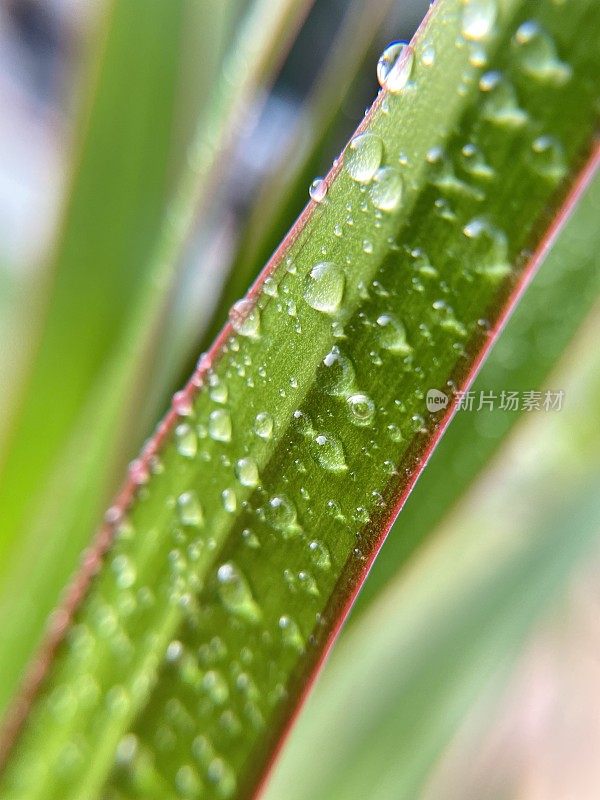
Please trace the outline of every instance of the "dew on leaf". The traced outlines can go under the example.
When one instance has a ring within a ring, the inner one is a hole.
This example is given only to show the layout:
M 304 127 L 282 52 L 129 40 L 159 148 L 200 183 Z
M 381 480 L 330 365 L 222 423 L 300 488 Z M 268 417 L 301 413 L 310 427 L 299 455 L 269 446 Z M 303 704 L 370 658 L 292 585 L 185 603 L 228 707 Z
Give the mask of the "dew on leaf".
M 326 393 L 333 396 L 344 396 L 350 392 L 353 386 L 355 378 L 355 372 L 353 362 L 340 349 L 336 344 L 325 357 L 319 368 L 317 375 L 317 382 L 321 389 Z
M 433 66 L 435 62 L 436 57 L 436 53 L 434 45 L 430 43 L 425 44 L 421 53 L 421 62 L 424 66 L 429 67 Z
M 307 279 L 303 296 L 305 300 L 313 309 L 329 314 L 333 314 L 339 309 L 343 296 L 345 284 L 345 280 L 343 272 L 337 265 L 331 262 L 321 262 L 313 267 Z
M 285 533 L 293 530 L 296 526 L 296 508 L 290 499 L 286 496 L 282 494 L 271 497 L 267 504 L 266 511 L 266 518 L 268 523 L 275 529 Z
M 525 74 L 541 82 L 562 85 L 570 79 L 572 72 L 571 67 L 561 61 L 558 57 L 554 42 L 550 35 L 545 31 L 534 21 L 526 21 L 518 29 L 514 38 L 514 43 L 517 49 L 517 56 L 519 65 Z
M 393 42 L 388 45 L 379 59 L 377 66 L 377 75 L 378 81 L 381 87 L 392 93 L 399 93 L 405 88 L 410 78 L 413 69 L 414 55 L 412 47 L 408 44 L 404 42 Z
M 258 622 L 262 616 L 260 608 L 254 598 L 248 582 L 236 565 L 231 562 L 226 562 L 217 569 L 218 593 L 221 602 L 226 609 L 236 616 L 249 622 L 254 623 Z
M 471 40 L 478 41 L 488 38 L 493 31 L 497 15 L 497 9 L 496 0 L 463 0 L 462 33 L 465 38 Z
M 190 425 L 186 423 L 182 423 L 175 428 L 175 446 L 178 453 L 183 457 L 192 459 L 196 456 L 198 443 L 196 433 Z
M 308 547 L 313 564 L 323 571 L 328 571 L 331 566 L 331 557 L 329 551 L 325 545 L 318 540 L 311 540 Z
M 193 412 L 193 407 L 188 392 L 184 390 L 174 393 L 172 401 L 172 409 L 180 416 L 186 417 L 187 416 L 191 416 Z
M 347 398 L 347 404 L 349 409 L 351 422 L 358 426 L 367 426 L 371 424 L 375 413 L 375 406 L 372 400 L 369 396 L 362 393 L 355 393 Z
M 229 513 L 235 513 L 237 506 L 237 497 L 234 489 L 230 488 L 225 488 L 221 493 L 222 504 L 225 511 Z
M 394 316 L 390 314 L 382 314 L 377 319 L 377 324 L 379 328 L 378 338 L 381 346 L 386 350 L 396 353 L 406 355 L 413 350 L 407 340 L 406 330 L 402 322 Z
M 180 494 L 177 500 L 178 513 L 181 524 L 193 527 L 198 527 L 202 525 L 204 518 L 202 508 L 195 491 L 187 491 Z
M 364 133 L 358 135 L 351 140 L 344 154 L 344 167 L 352 179 L 362 184 L 369 184 L 381 164 L 383 156 L 383 141 L 378 135 L 371 133 Z
M 252 458 L 241 458 L 236 462 L 235 473 L 242 486 L 250 487 L 254 487 L 258 484 L 259 476 L 257 464 Z
M 324 179 L 320 178 L 316 178 L 311 184 L 309 188 L 309 194 L 311 199 L 316 202 L 319 203 L 323 202 L 326 196 L 328 188 L 326 183 Z
M 282 615 L 279 620 L 279 628 L 281 632 L 283 642 L 286 646 L 299 652 L 304 650 L 305 644 L 303 636 L 297 623 L 289 615 Z
M 327 433 L 318 433 L 312 440 L 310 444 L 310 450 L 311 454 L 315 460 L 322 468 L 332 472 L 344 472 L 347 468 L 344 451 L 342 443 L 334 435 Z
M 260 412 L 255 416 L 254 429 L 255 434 L 260 438 L 264 440 L 269 440 L 272 435 L 274 425 L 272 416 L 267 412 Z
M 399 206 L 402 198 L 403 190 L 403 180 L 399 171 L 392 167 L 384 167 L 377 170 L 370 188 L 370 194 L 374 207 L 380 210 L 390 212 L 396 210 Z
M 498 71 L 484 73 L 479 82 L 479 89 L 488 95 L 483 107 L 483 115 L 485 119 L 502 127 L 513 128 L 521 127 L 527 122 L 528 116 L 526 112 L 519 107 L 517 96 L 513 85 Z
M 210 413 L 208 423 L 208 432 L 210 437 L 215 441 L 223 442 L 227 443 L 231 441 L 232 429 L 231 417 L 229 411 L 225 409 L 216 409 Z
M 229 313 L 229 319 L 234 330 L 242 336 L 253 338 L 258 338 L 260 329 L 260 311 L 252 300 L 242 299 L 234 304 Z
M 536 138 L 532 144 L 532 154 L 531 163 L 535 171 L 542 175 L 551 179 L 557 181 L 563 178 L 567 172 L 567 166 L 563 148 L 560 142 L 554 137 L 548 135 L 544 135 Z

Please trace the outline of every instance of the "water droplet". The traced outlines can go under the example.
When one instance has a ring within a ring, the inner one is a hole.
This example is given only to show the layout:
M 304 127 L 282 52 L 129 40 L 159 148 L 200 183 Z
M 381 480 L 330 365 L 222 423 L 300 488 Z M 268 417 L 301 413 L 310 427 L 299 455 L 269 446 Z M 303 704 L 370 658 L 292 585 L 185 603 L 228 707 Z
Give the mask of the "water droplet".
M 217 572 L 218 590 L 219 597 L 224 607 L 235 615 L 249 622 L 255 623 L 261 619 L 261 611 L 254 598 L 248 582 L 236 565 L 231 562 L 226 562 L 219 567 Z
M 412 71 L 414 59 L 414 54 L 411 46 L 404 42 L 392 42 L 384 51 L 377 64 L 377 76 L 379 83 L 383 88 L 392 93 L 399 93 L 405 88 L 410 78 Z
M 311 184 L 309 188 L 309 194 L 311 199 L 317 203 L 321 203 L 325 199 L 328 189 L 326 182 L 321 178 L 316 178 Z
M 383 167 L 376 171 L 370 190 L 370 195 L 374 206 L 381 211 L 393 211 L 397 209 L 401 201 L 403 190 L 403 180 L 399 171 L 392 167 Z
M 338 310 L 342 300 L 345 284 L 344 274 L 338 266 L 330 262 L 321 262 L 313 267 L 307 279 L 304 294 L 305 301 L 314 309 L 325 313 L 332 314 Z
M 227 701 L 229 697 L 229 689 L 227 683 L 224 678 L 218 670 L 210 670 L 204 674 L 202 681 L 202 687 L 208 694 L 212 702 L 216 705 L 221 705 Z M 227 591 L 231 591 L 232 587 L 229 585 Z M 229 567 L 232 565 L 223 565 L 223 567 Z M 231 610 L 227 605 L 229 611 Z M 237 610 L 235 613 L 238 614 Z
M 544 135 L 536 138 L 532 144 L 532 158 L 531 163 L 537 173 L 556 181 L 562 179 L 567 172 L 567 167 L 563 147 L 555 137 Z
M 210 763 L 207 770 L 207 777 L 216 787 L 218 796 L 226 800 L 234 795 L 236 788 L 236 781 L 235 774 L 229 765 L 221 758 L 214 758 Z
M 333 472 L 344 472 L 347 468 L 344 451 L 342 443 L 335 437 L 328 433 L 318 433 L 311 442 L 311 453 L 318 465 L 327 470 Z
M 392 352 L 406 355 L 410 353 L 412 349 L 407 340 L 405 327 L 397 318 L 389 314 L 381 314 L 377 320 L 377 324 L 380 328 L 379 337 L 379 341 L 382 347 L 387 350 Z
M 208 431 L 209 435 L 213 440 L 223 442 L 231 442 L 232 428 L 231 417 L 228 410 L 224 409 L 216 409 L 209 414 Z
M 328 549 L 323 543 L 317 540 L 312 540 L 308 546 L 312 561 L 320 570 L 325 571 L 329 570 L 331 566 L 331 557 Z
M 383 143 L 380 137 L 371 133 L 363 133 L 353 138 L 349 144 L 344 155 L 344 167 L 352 179 L 362 184 L 369 184 L 380 165 L 383 157 Z
M 221 496 L 223 507 L 228 513 L 235 513 L 237 506 L 237 497 L 233 488 L 227 488 L 222 491 Z
M 175 428 L 175 440 L 177 452 L 182 456 L 186 458 L 194 458 L 197 453 L 197 447 L 198 443 L 196 434 L 192 427 L 186 423 L 182 423 Z
M 116 576 L 116 581 L 119 588 L 125 589 L 129 588 L 135 583 L 136 577 L 136 570 L 130 559 L 125 554 L 121 554 L 112 559 L 111 567 Z
M 494 170 L 487 164 L 481 151 L 473 143 L 468 143 L 461 149 L 461 164 L 464 170 L 475 177 L 490 179 L 494 177 Z
M 497 13 L 496 0 L 463 0 L 462 33 L 465 38 L 476 41 L 482 40 L 488 37 L 492 32 L 496 19 Z
M 562 85 L 570 79 L 572 72 L 571 67 L 560 60 L 557 55 L 555 45 L 551 37 L 535 21 L 527 21 L 520 26 L 515 34 L 514 41 L 517 51 L 519 64 L 524 73 L 538 81 L 558 85 Z
M 189 765 L 184 765 L 178 769 L 175 775 L 175 785 L 179 794 L 186 798 L 196 798 L 201 795 L 202 783 L 195 769 Z
M 484 117 L 489 121 L 505 127 L 513 128 L 523 126 L 527 121 L 528 115 L 519 105 L 514 87 L 500 72 L 492 71 L 484 74 L 479 81 L 479 89 L 488 94 L 483 110 Z
M 472 240 L 475 246 L 473 255 L 476 260 L 475 271 L 495 280 L 501 279 L 511 272 L 511 267 L 508 256 L 508 244 L 506 235 L 484 218 L 474 218 L 464 226 L 463 232 L 466 237 Z
M 367 426 L 371 424 L 375 413 L 375 405 L 369 396 L 361 393 L 356 393 L 347 398 L 347 402 L 352 422 L 356 425 L 361 426 Z
M 268 501 L 266 509 L 266 515 L 267 521 L 272 527 L 281 532 L 286 533 L 293 533 L 297 530 L 296 519 L 296 510 L 294 505 L 291 500 L 284 495 L 275 495 Z
M 195 527 L 201 526 L 204 520 L 202 508 L 195 491 L 188 491 L 179 495 L 177 502 L 179 516 L 180 522 L 184 525 Z
M 285 615 L 284 615 L 279 618 L 279 625 L 282 635 L 282 639 L 285 645 L 299 652 L 303 651 L 305 646 L 304 639 L 297 623 L 290 617 Z
M 260 325 L 260 312 L 253 301 L 248 299 L 242 299 L 234 304 L 229 313 L 229 319 L 234 330 L 239 334 L 243 336 L 256 339 L 259 335 Z
M 188 392 L 184 390 L 174 393 L 172 401 L 172 409 L 180 416 L 191 416 L 193 412 L 193 407 Z
M 256 462 L 251 458 L 242 458 L 237 461 L 235 470 L 237 478 L 243 486 L 252 487 L 257 486 L 259 478 L 258 468 Z
M 256 416 L 254 426 L 254 431 L 256 435 L 262 439 L 267 440 L 271 438 L 273 430 L 273 417 L 267 412 L 259 412 Z
M 433 44 L 426 44 L 423 48 L 421 55 L 421 62 L 424 66 L 429 67 L 433 66 L 435 62 L 436 57 L 436 53 L 435 48 Z

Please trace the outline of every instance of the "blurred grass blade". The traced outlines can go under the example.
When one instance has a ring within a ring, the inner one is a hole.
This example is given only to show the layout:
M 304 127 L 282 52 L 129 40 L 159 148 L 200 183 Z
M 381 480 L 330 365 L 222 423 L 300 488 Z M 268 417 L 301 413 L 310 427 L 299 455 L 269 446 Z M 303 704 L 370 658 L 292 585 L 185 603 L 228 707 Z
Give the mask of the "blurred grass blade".
M 546 376 L 590 310 L 600 291 L 600 226 L 596 223 L 600 216 L 600 175 L 596 175 L 522 300 L 500 335 L 473 386 L 476 398 L 481 390 L 500 398 L 502 391 L 523 392 L 539 389 Z M 353 612 L 353 620 L 362 612 L 401 568 L 489 460 L 510 428 L 521 417 L 517 411 L 502 412 L 494 413 L 466 413 L 457 415 L 432 456 L 387 539 L 365 583 Z
M 142 282 L 138 276 L 135 297 L 128 297 L 128 318 L 113 335 L 112 350 L 89 377 L 91 384 L 79 399 L 79 408 L 63 419 L 60 442 L 57 434 L 52 462 L 29 463 L 26 455 L 39 439 L 49 448 L 49 442 L 39 428 L 47 423 L 45 414 L 54 412 L 43 403 L 52 383 L 38 393 L 34 411 L 42 417 L 31 423 L 25 439 L 17 438 L 2 489 L 2 502 L 8 498 L 1 526 L 5 551 L 0 567 L 0 617 L 3 621 L 3 645 L 0 657 L 3 679 L 0 685 L 0 711 L 14 691 L 30 654 L 41 636 L 46 618 L 58 600 L 59 593 L 76 567 L 78 554 L 89 541 L 91 531 L 98 525 L 108 492 L 114 491 L 114 480 L 131 454 L 131 441 L 140 442 L 140 404 L 148 399 L 152 378 L 157 374 L 152 362 L 188 227 L 192 224 L 200 189 L 205 191 L 212 158 L 223 158 L 237 123 L 261 82 L 268 81 L 309 3 L 305 0 L 282 0 L 276 4 L 259 1 L 250 5 L 242 29 L 230 46 L 225 79 L 218 82 L 216 104 L 201 115 L 192 150 L 202 158 L 172 165 L 180 175 L 178 188 L 166 214 L 159 241 L 149 237 L 156 248 Z M 53 380 L 60 382 L 65 376 L 56 367 L 69 359 L 48 342 L 46 367 L 53 366 Z M 79 323 L 70 316 L 63 319 L 61 346 L 69 355 Z M 158 20 L 162 48 L 176 55 L 178 39 L 170 43 Z M 87 313 L 80 292 L 71 297 L 75 316 Z M 133 212 L 143 186 L 127 184 Z M 28 483 L 19 484 L 22 469 L 37 475 L 34 492 Z M 229 126 L 232 130 L 213 147 L 214 130 L 221 131 Z M 175 6 L 157 2 L 173 24 Z M 134 225 L 123 232 L 138 241 L 141 226 Z M 72 236 L 88 239 L 89 227 L 82 226 Z M 118 41 L 135 31 L 133 23 L 122 32 L 119 25 Z M 97 198 L 90 187 L 91 200 L 111 205 L 101 192 Z M 161 394 L 151 387 L 154 412 Z M 100 154 L 97 169 L 103 173 L 106 154 Z M 240 72 L 241 80 L 231 84 L 230 72 Z M 59 405 L 63 388 L 49 398 Z M 113 239 L 105 226 L 101 234 L 109 244 Z M 133 139 L 131 146 L 138 150 L 144 136 Z M 150 105 L 156 102 L 156 87 L 147 99 Z M 131 275 L 131 268 L 119 263 L 115 267 Z M 13 484 L 18 484 L 19 493 L 13 495 Z M 128 220 L 118 218 L 119 229 Z M 19 542 L 10 553 L 10 542 Z M 112 315 L 107 315 L 107 323 L 112 326 Z
M 54 623 L 4 731 L 6 762 L 0 789 L 14 798 L 62 800 L 85 796 L 144 798 L 176 794 L 221 798 L 251 794 L 395 515 L 450 416 L 427 411 L 426 391 L 467 385 L 492 338 L 600 159 L 597 150 L 581 174 L 594 142 L 599 86 L 588 78 L 600 68 L 600 53 L 579 35 L 600 35 L 600 8 L 591 0 L 574 7 L 509 0 L 496 7 L 441 0 L 384 80 L 386 86 L 349 145 L 245 301 L 234 307 L 228 324 L 138 461 Z M 544 68 L 531 55 L 527 33 L 543 37 Z
M 600 539 L 600 497 L 598 493 L 600 441 L 600 415 L 597 399 L 600 388 L 600 360 L 595 346 L 599 328 L 595 319 L 571 350 L 566 372 L 555 377 L 552 385 L 565 389 L 567 401 L 562 413 L 523 420 L 499 458 L 412 565 L 399 574 L 340 642 L 301 714 L 265 794 L 265 800 L 363 800 L 409 800 L 422 796 L 424 785 L 441 752 L 473 703 L 483 694 L 500 689 L 530 629 L 564 587 L 574 568 L 590 555 Z
M 22 392 L 22 405 L 12 427 L 0 484 L 0 571 L 7 563 L 7 551 L 22 532 L 31 498 L 56 459 L 72 421 L 83 406 L 95 377 L 122 332 L 155 238 L 154 233 L 164 211 L 181 25 L 181 3 L 111 2 L 100 39 L 92 82 L 91 103 L 82 109 L 79 151 L 61 229 L 51 261 L 50 283 L 39 292 L 44 297 L 39 342 L 32 367 Z
M 289 143 L 268 176 L 257 197 L 237 249 L 237 257 L 222 290 L 222 295 L 204 339 L 206 345 L 210 344 L 226 320 L 227 311 L 236 300 L 243 296 L 281 240 L 304 204 L 309 185 L 323 161 L 323 157 L 340 122 L 340 113 L 371 50 L 378 32 L 392 5 L 393 0 L 373 0 L 367 4 L 360 0 L 353 0 L 345 14 L 343 21 L 317 82 L 298 117 L 298 123 Z

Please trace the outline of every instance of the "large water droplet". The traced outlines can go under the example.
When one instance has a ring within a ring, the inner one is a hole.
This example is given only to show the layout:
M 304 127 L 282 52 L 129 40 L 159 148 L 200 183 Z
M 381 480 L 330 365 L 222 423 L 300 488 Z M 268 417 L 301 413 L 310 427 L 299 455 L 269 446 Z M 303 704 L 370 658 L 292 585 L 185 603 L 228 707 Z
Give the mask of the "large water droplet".
M 242 299 L 234 304 L 229 313 L 229 319 L 234 330 L 241 335 L 250 338 L 258 338 L 260 327 L 260 312 L 252 300 Z
M 401 201 L 403 190 L 403 180 L 399 171 L 392 167 L 384 167 L 377 170 L 370 188 L 370 194 L 373 204 L 377 209 L 390 212 L 396 210 L 399 206 Z
M 404 42 L 392 42 L 384 51 L 377 64 L 377 77 L 379 82 L 382 87 L 392 93 L 399 93 L 404 89 L 410 78 L 412 71 L 414 59 L 414 54 L 411 46 Z
M 316 178 L 311 184 L 309 188 L 309 194 L 311 199 L 317 203 L 321 203 L 325 199 L 328 189 L 325 180 L 321 178 Z
M 571 67 L 560 60 L 557 55 L 555 45 L 551 37 L 535 21 L 527 21 L 520 26 L 515 35 L 514 41 L 517 51 L 519 64 L 524 73 L 541 82 L 550 83 L 557 85 L 561 85 L 568 81 L 572 73 Z
M 328 433 L 318 433 L 311 442 L 311 454 L 319 465 L 326 470 L 333 472 L 344 472 L 347 468 L 344 451 L 342 443 L 335 437 Z
M 259 476 L 258 468 L 256 462 L 251 458 L 242 458 L 237 461 L 235 470 L 237 478 L 243 486 L 250 487 L 254 487 L 258 484 Z
M 209 414 L 208 431 L 209 435 L 213 440 L 223 442 L 231 442 L 232 428 L 231 417 L 228 410 L 224 409 L 216 409 Z
M 313 267 L 307 279 L 303 296 L 306 302 L 314 309 L 331 315 L 339 309 L 344 292 L 345 280 L 342 270 L 332 262 L 321 262 Z
M 382 347 L 387 350 L 396 353 L 406 355 L 413 350 L 407 340 L 405 327 L 397 318 L 390 314 L 381 314 L 376 321 L 380 329 L 379 336 L 379 341 Z
M 371 133 L 363 133 L 353 138 L 346 149 L 344 156 L 344 167 L 352 179 L 363 184 L 370 183 L 381 163 L 383 156 L 383 143 L 380 137 Z
M 492 32 L 497 16 L 496 0 L 463 0 L 462 33 L 464 37 L 470 40 L 479 41 L 488 37 Z
M 372 422 L 375 412 L 375 405 L 369 396 L 361 393 L 356 393 L 347 398 L 347 402 L 350 413 L 351 420 L 355 425 L 362 426 L 367 426 Z
M 258 622 L 261 617 L 261 611 L 254 598 L 248 582 L 236 565 L 230 561 L 221 565 L 217 571 L 218 591 L 221 602 L 231 613 L 252 623 Z

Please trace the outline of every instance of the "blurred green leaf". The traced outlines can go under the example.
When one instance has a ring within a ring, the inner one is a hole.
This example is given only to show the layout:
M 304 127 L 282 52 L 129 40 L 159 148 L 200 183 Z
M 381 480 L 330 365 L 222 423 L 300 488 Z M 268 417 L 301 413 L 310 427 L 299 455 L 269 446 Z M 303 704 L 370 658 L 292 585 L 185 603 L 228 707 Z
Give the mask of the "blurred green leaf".
M 597 490 L 600 462 L 600 417 L 597 399 L 600 388 L 600 361 L 594 346 L 598 333 L 597 321 L 569 352 L 566 367 L 552 382 L 566 391 L 566 407 L 559 413 L 524 420 L 500 455 L 440 531 L 406 569 L 402 570 L 345 636 L 325 668 L 292 733 L 265 794 L 265 800 L 284 797 L 288 800 L 410 800 L 420 796 L 434 763 L 470 707 L 483 694 L 500 688 L 530 629 L 560 593 L 574 568 L 590 553 L 600 537 L 600 497 Z

